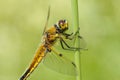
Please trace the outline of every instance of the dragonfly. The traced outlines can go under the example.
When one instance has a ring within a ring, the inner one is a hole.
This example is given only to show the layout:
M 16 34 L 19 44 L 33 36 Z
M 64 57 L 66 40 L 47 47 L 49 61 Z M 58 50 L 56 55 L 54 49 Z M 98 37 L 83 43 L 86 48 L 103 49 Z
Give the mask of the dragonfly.
M 50 6 L 48 10 L 47 20 L 45 24 L 45 26 L 43 32 L 42 41 L 38 48 L 37 49 L 34 56 L 32 61 L 28 68 L 26 69 L 24 73 L 20 78 L 19 80 L 26 80 L 39 64 L 40 63 L 43 61 L 44 64 L 49 68 L 56 71 L 64 74 L 73 75 L 77 75 L 76 68 L 76 66 L 74 62 L 66 58 L 63 54 L 56 51 L 54 47 L 55 43 L 56 45 L 57 40 L 59 40 L 61 45 L 62 49 L 67 50 L 69 50 L 74 51 L 79 50 L 83 48 L 70 47 L 72 46 L 68 45 L 63 38 L 64 35 L 65 39 L 71 40 L 75 38 L 75 37 L 78 32 L 77 30 L 75 34 L 71 33 L 72 34 L 64 33 L 69 29 L 67 20 L 63 19 L 58 21 L 58 22 L 48 29 L 46 29 L 47 27 L 48 22 L 50 13 Z M 76 36 L 80 39 L 82 39 L 82 37 L 80 36 Z M 58 66 L 55 66 L 56 65 Z

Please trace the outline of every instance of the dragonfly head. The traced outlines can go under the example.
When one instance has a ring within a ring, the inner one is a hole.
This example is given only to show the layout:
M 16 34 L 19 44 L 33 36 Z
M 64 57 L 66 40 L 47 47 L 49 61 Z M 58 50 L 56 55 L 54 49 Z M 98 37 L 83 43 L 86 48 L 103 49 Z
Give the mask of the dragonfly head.
M 68 28 L 68 24 L 67 20 L 59 20 L 58 25 L 59 30 L 62 32 L 66 31 Z

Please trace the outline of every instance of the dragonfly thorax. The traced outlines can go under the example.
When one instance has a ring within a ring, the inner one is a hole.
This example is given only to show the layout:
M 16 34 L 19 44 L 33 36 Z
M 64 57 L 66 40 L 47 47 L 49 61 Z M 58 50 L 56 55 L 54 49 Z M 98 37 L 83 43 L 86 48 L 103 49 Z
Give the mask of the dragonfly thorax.
M 58 24 L 55 24 L 55 26 L 58 32 L 61 33 L 62 33 L 68 29 L 68 24 L 67 20 L 60 20 L 56 23 Z

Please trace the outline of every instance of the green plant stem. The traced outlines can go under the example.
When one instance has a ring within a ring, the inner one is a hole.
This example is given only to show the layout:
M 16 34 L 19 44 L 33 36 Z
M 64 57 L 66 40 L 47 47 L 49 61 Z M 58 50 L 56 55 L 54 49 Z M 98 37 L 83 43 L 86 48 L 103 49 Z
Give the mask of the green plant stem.
M 73 24 L 74 32 L 78 31 L 79 27 L 79 19 L 78 6 L 78 0 L 71 0 L 72 14 L 73 19 L 72 17 Z M 81 71 L 81 59 L 80 50 L 79 50 L 75 52 L 75 62 L 77 69 L 77 73 L 76 80 L 82 80 Z M 79 41 L 76 37 L 75 46 L 76 47 L 80 47 L 80 39 Z M 81 35 L 79 33 L 79 31 L 77 35 Z

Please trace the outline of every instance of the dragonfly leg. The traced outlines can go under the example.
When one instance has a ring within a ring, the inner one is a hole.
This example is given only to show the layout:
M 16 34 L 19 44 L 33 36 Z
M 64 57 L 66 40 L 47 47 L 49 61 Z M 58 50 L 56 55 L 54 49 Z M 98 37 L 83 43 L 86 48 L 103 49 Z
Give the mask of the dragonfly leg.
M 63 33 L 63 34 L 66 38 L 67 40 L 68 37 L 73 35 L 73 33 L 69 34 L 67 33 Z
M 67 44 L 61 37 L 60 39 L 61 47 L 65 50 L 72 50 L 70 51 L 80 50 L 80 48 L 72 47 Z M 66 48 L 62 45 L 65 44 L 67 48 Z
M 71 34 L 63 33 L 63 34 L 66 38 L 67 39 L 72 40 L 76 37 L 81 38 L 79 39 L 83 38 L 79 35 L 77 37 L 78 32 L 79 34 L 79 29 L 73 34 L 72 32 Z

